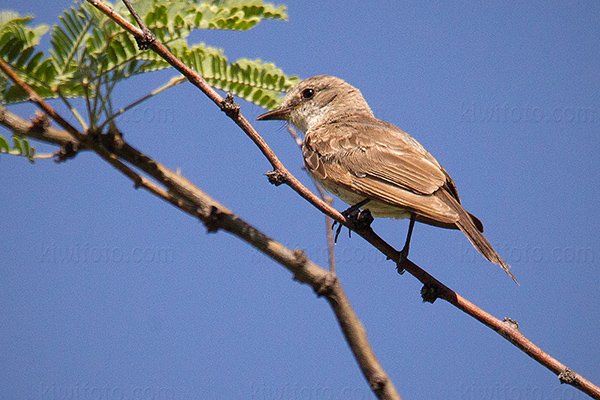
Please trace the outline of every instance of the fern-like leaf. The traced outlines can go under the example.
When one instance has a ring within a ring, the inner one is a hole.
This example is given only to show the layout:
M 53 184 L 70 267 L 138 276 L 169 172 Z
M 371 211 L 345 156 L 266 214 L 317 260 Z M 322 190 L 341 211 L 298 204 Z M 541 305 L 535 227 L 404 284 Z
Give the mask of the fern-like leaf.
M 12 12 L 1 12 L 0 17 L 0 55 L 29 84 L 42 96 L 50 95 L 48 86 L 44 80 L 48 76 L 52 80 L 52 66 L 49 60 L 43 60 L 43 53 L 35 50 L 41 38 L 48 30 L 48 25 L 41 25 L 33 28 L 29 26 L 34 17 L 22 17 Z M 6 80 L 5 76 L 0 74 L 0 103 L 6 103 L 10 100 L 23 101 L 27 96 L 21 89 Z
M 34 163 L 34 157 L 36 159 L 35 148 L 29 144 L 28 140 L 24 138 L 20 138 L 16 136 L 13 136 L 13 147 L 9 146 L 8 141 L 1 136 L 0 137 L 0 153 L 26 157 L 31 163 Z
M 289 77 L 273 64 L 264 62 L 260 60 L 253 60 L 242 59 L 230 64 L 222 50 L 206 46 L 202 44 L 189 48 L 181 41 L 171 49 L 174 55 L 198 72 L 214 87 L 229 92 L 257 105 L 269 109 L 276 107 L 282 99 L 282 92 L 286 92 L 299 81 L 297 77 Z M 157 59 L 155 68 L 170 67 L 163 59 Z M 148 53 L 154 59 L 154 53 Z
M 108 118 L 113 112 L 107 108 L 107 97 L 112 90 L 102 89 L 134 75 L 172 67 L 154 52 L 137 50 L 135 39 L 114 22 L 85 1 L 65 10 L 60 18 L 60 22 L 51 29 L 51 58 L 45 58 L 42 52 L 35 51 L 40 38 L 49 28 L 45 26 L 29 28 L 31 17 L 21 17 L 15 14 L 3 14 L 0 18 L 0 54 L 43 98 L 76 97 L 100 100 L 91 102 L 95 108 L 90 108 L 90 121 L 98 121 L 101 113 L 106 113 Z M 181 59 L 201 73 L 215 87 L 228 91 L 263 107 L 271 108 L 279 101 L 282 91 L 286 91 L 295 82 L 295 78 L 290 78 L 272 64 L 243 59 L 231 64 L 220 50 L 202 44 L 189 46 L 186 39 L 193 29 L 224 29 L 247 30 L 265 19 L 287 19 L 285 7 L 265 3 L 261 0 L 192 1 L 170 0 L 136 0 L 134 6 L 149 28 Z M 5 104 L 26 101 L 26 95 L 4 78 L 0 78 L 0 101 Z M 115 9 L 123 15 L 130 15 L 120 1 Z

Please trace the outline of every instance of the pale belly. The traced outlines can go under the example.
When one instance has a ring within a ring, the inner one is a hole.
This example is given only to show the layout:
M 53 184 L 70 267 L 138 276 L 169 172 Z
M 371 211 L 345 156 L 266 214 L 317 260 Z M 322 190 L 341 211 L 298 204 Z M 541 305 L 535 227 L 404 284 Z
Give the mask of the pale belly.
M 405 209 L 382 202 L 374 200 L 371 200 L 360 209 L 368 209 L 374 217 L 383 218 L 405 219 L 410 218 L 411 213 Z M 326 190 L 336 196 L 349 205 L 352 206 L 359 203 L 365 199 L 365 197 L 337 186 L 332 185 L 326 181 L 323 181 L 316 178 L 314 179 Z

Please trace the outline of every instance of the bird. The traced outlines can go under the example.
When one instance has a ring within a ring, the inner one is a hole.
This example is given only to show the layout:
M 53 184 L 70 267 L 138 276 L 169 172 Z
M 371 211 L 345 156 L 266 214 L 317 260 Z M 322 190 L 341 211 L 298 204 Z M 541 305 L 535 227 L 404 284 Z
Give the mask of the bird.
M 436 159 L 414 138 L 394 125 L 376 118 L 360 90 L 341 79 L 333 76 L 319 75 L 301 81 L 288 91 L 280 106 L 259 116 L 256 120 L 283 120 L 289 122 L 305 134 L 302 147 L 305 168 L 314 180 L 351 207 L 344 212 L 345 216 L 356 216 L 358 212 L 367 211 L 378 218 L 410 219 L 407 237 L 398 262 L 407 257 L 414 224 L 418 222 L 448 229 L 459 229 L 486 259 L 498 265 L 518 284 L 508 265 L 493 248 L 483 234 L 483 223 L 463 208 L 454 181 Z

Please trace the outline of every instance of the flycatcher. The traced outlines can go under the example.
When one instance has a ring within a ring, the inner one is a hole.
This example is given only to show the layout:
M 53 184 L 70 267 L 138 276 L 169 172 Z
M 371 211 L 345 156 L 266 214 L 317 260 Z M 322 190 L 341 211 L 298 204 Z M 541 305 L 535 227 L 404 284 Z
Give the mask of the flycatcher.
M 407 256 L 412 231 L 415 221 L 450 229 L 460 229 L 480 253 L 490 261 L 501 266 L 511 278 L 517 282 L 508 265 L 496 252 L 484 236 L 482 223 L 462 207 L 454 182 L 445 170 L 425 148 L 409 135 L 397 127 L 375 117 L 360 91 L 341 79 L 331 76 L 316 76 L 302 81 L 289 91 L 280 107 L 259 116 L 257 120 L 286 120 L 305 133 L 302 150 L 306 168 L 314 179 L 326 189 L 353 207 L 345 211 L 369 210 L 374 217 L 410 218 L 409 230 L 400 261 Z

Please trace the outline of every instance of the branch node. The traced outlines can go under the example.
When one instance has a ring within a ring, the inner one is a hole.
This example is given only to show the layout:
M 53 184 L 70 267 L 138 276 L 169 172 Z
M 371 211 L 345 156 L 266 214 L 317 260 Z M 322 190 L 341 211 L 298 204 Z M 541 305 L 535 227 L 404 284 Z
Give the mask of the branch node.
M 329 273 L 325 274 L 325 276 L 317 282 L 316 286 L 314 286 L 314 290 L 318 297 L 324 297 L 322 296 L 328 297 L 333 292 L 333 288 L 337 281 L 337 276 L 333 273 Z
M 383 390 L 388 381 L 387 377 L 377 373 L 373 374 L 369 379 L 369 384 L 374 393 L 381 393 Z
M 576 383 L 577 379 L 577 374 L 572 370 L 566 367 L 565 368 L 558 376 L 559 379 L 561 384 L 568 384 L 573 385 Z
M 31 130 L 40 131 L 44 131 L 50 126 L 50 122 L 48 116 L 45 114 L 38 111 L 35 112 L 35 117 L 31 119 L 32 127 L 30 128 Z
M 519 331 L 519 325 L 518 321 L 512 319 L 507 317 L 506 316 L 503 320 L 503 323 L 509 327 L 518 331 Z
M 65 143 L 58 152 L 54 153 L 56 157 L 55 162 L 58 163 L 64 162 L 75 157 L 78 153 L 80 147 L 74 142 L 70 141 Z
M 107 138 L 109 142 L 112 147 L 112 149 L 116 149 L 120 150 L 125 146 L 125 142 L 123 138 L 122 133 L 115 127 L 117 126 L 111 126 L 108 131 L 106 135 Z
M 267 177 L 270 183 L 276 186 L 278 186 L 286 182 L 286 178 L 285 174 L 278 170 L 273 170 L 275 171 L 270 171 L 265 174 Z
M 144 186 L 144 182 L 142 178 L 139 175 L 138 178 L 134 180 L 134 189 L 139 189 L 139 188 Z
M 129 0 L 123 0 L 123 2 L 126 6 L 136 21 L 136 22 L 142 31 L 142 37 L 134 36 L 139 49 L 142 50 L 147 50 L 151 48 L 152 44 L 156 41 L 156 37 L 147 27 L 143 22 L 143 21 L 131 4 Z
M 140 50 L 142 51 L 150 49 L 156 40 L 156 36 L 145 26 L 143 26 L 142 29 L 142 36 L 140 37 L 136 36 L 135 39 L 139 49 Z
M 406 259 L 406 258 L 399 262 L 396 260 L 393 261 L 396 263 L 396 269 L 398 274 L 402 275 L 405 273 L 405 269 L 401 266 L 402 264 Z M 393 258 L 387 257 L 387 260 L 391 260 Z
M 211 206 L 209 214 L 204 222 L 207 229 L 207 233 L 216 233 L 220 227 L 220 223 L 222 219 L 224 214 L 215 206 Z
M 424 303 L 425 302 L 429 302 L 433 304 L 435 300 L 439 298 L 439 288 L 434 284 L 425 284 L 421 290 L 421 295 Z
M 225 98 L 219 105 L 222 111 L 228 116 L 233 119 L 236 119 L 239 115 L 240 109 L 240 105 L 235 103 L 234 97 L 231 93 L 227 93 Z
M 108 130 L 107 133 L 103 134 L 94 130 L 89 130 L 88 133 L 90 137 L 105 148 L 111 153 L 120 152 L 126 145 L 121 132 L 113 125 L 111 125 Z
M 88 137 L 96 143 L 100 143 L 102 136 L 102 132 L 95 127 L 93 128 L 88 128 L 88 129 L 85 133 Z
M 293 252 L 293 256 L 295 260 L 295 262 L 299 268 L 304 268 L 305 265 L 308 260 L 308 258 L 306 254 L 303 250 L 299 249 L 294 249 Z

